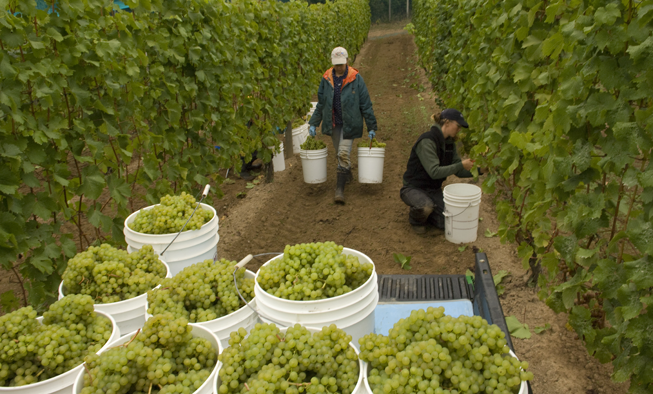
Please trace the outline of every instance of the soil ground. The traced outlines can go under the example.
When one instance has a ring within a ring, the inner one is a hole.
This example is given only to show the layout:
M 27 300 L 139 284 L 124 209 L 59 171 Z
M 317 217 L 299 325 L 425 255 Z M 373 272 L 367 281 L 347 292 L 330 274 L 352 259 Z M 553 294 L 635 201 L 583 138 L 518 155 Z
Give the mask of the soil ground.
M 246 189 L 246 182 L 232 175 L 236 182 L 222 186 L 225 196 L 214 205 L 220 216 L 220 240 L 218 247 L 220 257 L 238 261 L 249 253 L 282 252 L 285 245 L 308 242 L 331 241 L 363 252 L 373 260 L 379 274 L 461 274 L 474 269 L 473 246 L 482 249 L 487 255 L 494 273 L 505 269 L 511 275 L 504 279 L 505 292 L 500 298 L 506 316 L 515 316 L 532 329 L 550 324 L 551 328 L 526 340 L 512 338 L 519 359 L 527 360 L 535 377 L 531 385 L 535 394 L 573 394 L 626 393 L 627 384 L 614 384 L 610 379 L 611 366 L 601 364 L 590 356 L 574 332 L 566 327 L 566 315 L 557 315 L 538 299 L 533 289 L 524 285 L 528 276 L 517 255 L 517 245 L 502 244 L 497 237 L 484 237 L 486 229 L 496 231 L 498 227 L 492 195 L 482 195 L 478 240 L 466 248 L 447 242 L 442 231 L 430 228 L 425 236 L 414 235 L 408 223 L 408 208 L 399 198 L 403 172 L 412 146 L 418 136 L 430 127 L 430 116 L 435 108 L 434 97 L 428 94 L 430 86 L 417 62 L 413 37 L 402 30 L 403 22 L 390 25 L 375 25 L 354 64 L 366 81 L 378 122 L 377 138 L 387 143 L 382 185 L 369 185 L 357 183 L 357 168 L 354 164 L 354 181 L 345 188 L 346 206 L 335 205 L 333 201 L 336 173 L 335 157 L 330 137 L 317 135 L 329 146 L 327 183 L 310 185 L 303 182 L 301 163 L 297 154 L 286 162 L 286 171 L 276 172 L 272 183 L 261 183 L 250 189 Z M 412 256 L 412 270 L 406 272 L 393 259 L 393 252 Z M 247 266 L 254 271 L 268 259 L 261 257 Z M 475 181 L 471 179 L 458 179 L 452 176 L 446 183 Z M 242 192 L 248 193 L 243 199 L 235 197 Z M 355 147 L 353 163 L 358 161 Z

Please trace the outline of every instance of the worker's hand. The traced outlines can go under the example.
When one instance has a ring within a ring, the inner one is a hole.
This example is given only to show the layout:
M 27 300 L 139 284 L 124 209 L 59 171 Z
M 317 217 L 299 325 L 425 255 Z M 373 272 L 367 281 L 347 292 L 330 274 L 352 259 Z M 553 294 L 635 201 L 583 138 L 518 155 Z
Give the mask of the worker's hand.
M 309 132 L 310 136 L 315 137 L 316 135 L 316 127 L 314 126 L 310 126 L 309 128 Z
M 368 135 L 370 139 L 374 139 L 376 134 L 375 131 L 371 130 L 369 132 L 368 130 Z
M 473 161 L 469 159 L 466 159 L 462 161 L 462 164 L 465 170 L 469 170 L 468 171 L 472 169 L 474 161 L 473 163 Z

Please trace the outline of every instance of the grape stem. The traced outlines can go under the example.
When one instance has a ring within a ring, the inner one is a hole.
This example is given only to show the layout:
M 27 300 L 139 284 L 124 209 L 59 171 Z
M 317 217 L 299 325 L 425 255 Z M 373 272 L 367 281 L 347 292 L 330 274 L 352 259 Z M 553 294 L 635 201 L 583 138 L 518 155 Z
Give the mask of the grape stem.
M 285 338 L 281 338 L 277 333 L 276 335 L 280 342 L 284 342 L 285 340 Z
M 85 361 L 84 363 L 83 363 L 86 370 L 89 376 L 89 378 L 91 382 L 92 385 L 93 383 L 93 378 L 90 370 L 87 364 L 86 363 Z
M 148 394 L 151 394 L 151 390 L 152 390 L 153 383 L 151 382 L 148 390 Z
M 35 377 L 38 378 L 45 370 L 46 369 L 42 369 L 42 371 L 41 369 Z
M 81 280 L 78 284 L 79 284 L 83 283 L 86 278 L 83 276 Z
M 248 385 L 246 384 L 248 383 L 244 383 L 244 385 L 248 392 L 249 390 L 250 392 L 250 389 Z
M 295 383 L 287 381 L 286 381 L 289 385 L 298 386 L 303 386 L 305 387 L 311 385 L 311 383 L 310 382 L 300 383 Z
M 120 276 L 112 274 L 108 274 L 107 276 L 118 278 L 120 278 Z
M 116 346 L 117 347 L 126 347 L 133 342 L 140 332 L 141 330 L 141 328 L 139 328 L 135 334 L 130 340 L 130 341 L 122 345 Z

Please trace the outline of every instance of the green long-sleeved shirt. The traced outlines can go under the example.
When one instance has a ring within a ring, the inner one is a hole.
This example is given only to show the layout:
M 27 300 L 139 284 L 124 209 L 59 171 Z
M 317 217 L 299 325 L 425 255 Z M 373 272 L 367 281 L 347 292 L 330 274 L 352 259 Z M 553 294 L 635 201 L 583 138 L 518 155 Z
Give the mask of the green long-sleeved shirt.
M 451 175 L 455 175 L 460 178 L 469 178 L 474 176 L 470 171 L 464 169 L 462 162 L 454 146 L 453 161 L 451 165 L 445 166 L 440 166 L 440 161 L 437 152 L 437 147 L 435 142 L 429 139 L 424 139 L 416 146 L 416 153 L 426 171 L 432 179 L 438 179 L 445 178 Z

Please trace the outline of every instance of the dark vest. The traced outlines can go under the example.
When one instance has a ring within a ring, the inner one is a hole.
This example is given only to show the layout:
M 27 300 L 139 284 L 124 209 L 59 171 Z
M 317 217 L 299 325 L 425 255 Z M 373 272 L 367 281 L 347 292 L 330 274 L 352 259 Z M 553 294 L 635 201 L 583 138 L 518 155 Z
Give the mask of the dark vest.
M 417 155 L 416 150 L 417 145 L 424 139 L 430 139 L 435 142 L 437 149 L 437 154 L 440 162 L 440 166 L 447 166 L 452 164 L 454 155 L 455 145 L 453 142 L 447 143 L 440 128 L 434 124 L 431 130 L 421 135 L 416 142 L 411 151 L 406 170 L 403 177 L 405 184 L 412 187 L 428 190 L 435 190 L 440 189 L 442 184 L 446 178 L 436 179 L 431 178 L 422 164 Z

